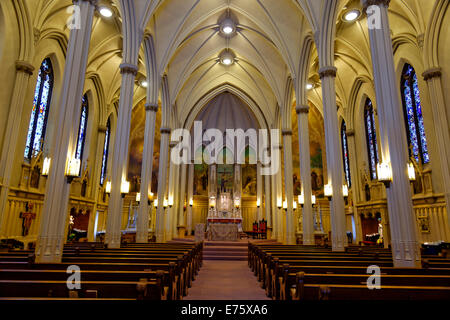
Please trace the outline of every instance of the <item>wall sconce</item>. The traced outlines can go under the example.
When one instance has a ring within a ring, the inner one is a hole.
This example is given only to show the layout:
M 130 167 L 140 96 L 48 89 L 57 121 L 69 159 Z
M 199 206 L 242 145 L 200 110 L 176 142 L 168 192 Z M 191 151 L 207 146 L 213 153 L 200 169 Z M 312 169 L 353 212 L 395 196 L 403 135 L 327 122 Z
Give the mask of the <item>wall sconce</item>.
M 121 195 L 123 199 L 127 193 L 128 195 L 130 188 L 130 183 L 127 181 L 123 180 L 121 184 Z
M 172 209 L 174 202 L 174 201 L 173 197 L 169 197 L 168 204 L 170 209 L 171 207 Z
M 48 177 L 49 171 L 50 170 L 51 158 L 46 157 L 43 162 L 42 175 L 42 176 L 47 177 Z
M 293 210 L 296 211 L 297 209 L 297 203 L 294 199 L 293 206 Z
M 408 176 L 410 181 L 415 181 L 416 179 L 415 169 L 413 163 L 409 163 L 408 166 Z
M 105 187 L 105 193 L 110 194 L 111 192 L 111 181 L 107 181 Z
M 314 195 L 311 196 L 311 197 L 312 204 L 313 208 L 316 203 L 316 196 Z
M 392 180 L 392 170 L 389 163 L 379 163 L 377 166 L 378 181 L 382 182 L 385 186 L 387 188 L 389 188 Z
M 154 194 L 151 192 L 148 194 L 148 205 L 152 205 L 151 204 L 153 201 Z
M 169 200 L 165 199 L 163 201 L 163 206 L 164 210 L 167 209 L 168 205 L 168 201 Z
M 349 194 L 349 192 L 348 187 L 345 183 L 342 188 L 343 194 L 344 197 L 347 198 Z
M 332 198 L 332 185 L 330 184 L 328 184 L 324 186 L 324 194 L 328 199 L 330 202 Z
M 234 203 L 237 210 L 238 209 L 240 208 L 240 199 L 235 199 Z
M 155 199 L 153 204 L 154 204 L 155 209 L 157 209 L 158 205 L 158 199 L 157 198 Z
M 283 209 L 287 212 L 288 205 L 287 204 L 287 200 L 286 200 L 284 201 L 283 202 Z
M 193 199 L 191 198 L 189 202 L 189 205 L 192 209 L 193 205 Z
M 282 201 L 280 197 L 278 200 L 277 198 L 277 208 L 280 209 L 282 208 Z
M 259 209 L 261 204 L 260 203 L 260 199 L 258 198 L 256 202 L 257 209 L 258 207 Z
M 139 191 L 137 194 L 136 192 L 136 199 L 135 199 L 138 204 L 139 204 L 141 199 L 141 195 Z
M 79 159 L 74 159 L 76 158 L 69 160 L 66 176 L 67 177 L 67 181 L 69 184 L 72 183 L 73 179 L 79 176 L 80 172 L 81 164 L 81 160 Z
M 304 195 L 302 192 L 299 196 L 298 194 L 298 202 L 303 209 L 304 203 Z

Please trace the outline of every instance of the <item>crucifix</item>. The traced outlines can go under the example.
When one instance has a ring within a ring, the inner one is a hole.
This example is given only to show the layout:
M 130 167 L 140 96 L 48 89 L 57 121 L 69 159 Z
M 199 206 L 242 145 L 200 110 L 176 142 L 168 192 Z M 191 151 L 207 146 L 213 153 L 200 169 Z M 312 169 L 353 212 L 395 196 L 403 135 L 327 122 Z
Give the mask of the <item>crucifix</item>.
M 22 236 L 27 236 L 29 232 L 31 226 L 32 220 L 36 218 L 36 213 L 31 212 L 33 209 L 33 204 L 29 204 L 27 201 L 26 206 L 26 212 L 21 212 L 20 214 L 20 218 L 23 219 L 22 226 Z

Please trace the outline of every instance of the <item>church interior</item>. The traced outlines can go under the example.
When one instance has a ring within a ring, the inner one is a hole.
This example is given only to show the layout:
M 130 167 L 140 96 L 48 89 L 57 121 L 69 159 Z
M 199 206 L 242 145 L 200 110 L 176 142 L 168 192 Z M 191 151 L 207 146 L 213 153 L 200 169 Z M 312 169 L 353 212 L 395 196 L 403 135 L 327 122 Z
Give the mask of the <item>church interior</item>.
M 6 300 L 353 300 L 450 300 L 450 48 L 450 1 L 444 0 L 0 0 L 0 102 L 0 188 L 0 300 Z

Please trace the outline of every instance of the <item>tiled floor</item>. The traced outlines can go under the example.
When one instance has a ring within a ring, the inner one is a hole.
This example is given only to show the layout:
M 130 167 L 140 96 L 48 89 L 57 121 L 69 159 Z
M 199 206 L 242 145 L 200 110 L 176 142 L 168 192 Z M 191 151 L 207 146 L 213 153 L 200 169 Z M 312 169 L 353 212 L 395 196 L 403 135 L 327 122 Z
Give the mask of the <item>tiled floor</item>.
M 248 261 L 225 261 L 217 260 L 213 261 L 209 260 L 204 262 L 202 267 L 197 277 L 184 300 L 269 300 L 256 278 L 248 266 Z

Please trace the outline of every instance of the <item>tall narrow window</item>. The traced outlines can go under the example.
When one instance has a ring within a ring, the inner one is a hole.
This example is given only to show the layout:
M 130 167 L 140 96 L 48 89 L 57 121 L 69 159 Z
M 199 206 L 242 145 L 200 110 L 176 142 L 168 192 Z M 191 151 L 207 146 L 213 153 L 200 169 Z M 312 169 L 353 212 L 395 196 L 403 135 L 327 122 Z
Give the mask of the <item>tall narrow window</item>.
M 53 87 L 54 79 L 52 65 L 50 59 L 46 58 L 42 63 L 38 74 L 34 97 L 32 110 L 28 129 L 26 145 L 24 155 L 25 159 L 30 159 L 42 149 L 45 136 L 47 122 Z
M 108 119 L 106 128 L 105 137 L 105 138 L 102 161 L 101 173 L 100 184 L 103 186 L 106 176 L 107 164 L 109 148 L 110 136 L 111 130 L 110 119 Z
M 76 151 L 75 158 L 81 160 L 82 161 L 85 142 L 86 131 L 87 127 L 88 113 L 88 99 L 86 94 L 85 94 L 82 99 L 82 103 L 80 119 L 78 135 Z
M 367 144 L 370 173 L 370 175 L 372 180 L 377 179 L 377 172 L 376 170 L 377 166 L 378 161 L 379 163 L 378 150 L 376 132 L 375 119 L 374 115 L 373 106 L 371 100 L 368 98 L 366 101 L 364 111 L 365 124 Z
M 343 159 L 344 171 L 347 184 L 349 188 L 351 187 L 351 183 L 350 166 L 349 160 L 348 143 L 346 129 L 346 125 L 345 121 L 342 121 L 341 130 L 342 150 Z
M 427 163 L 430 161 L 428 151 L 421 104 L 420 93 L 418 86 L 418 81 L 416 73 L 413 67 L 406 63 L 402 74 L 401 85 L 402 101 L 403 103 L 408 141 L 408 146 L 410 146 L 410 156 L 414 156 L 417 162 L 422 161 L 422 163 Z

